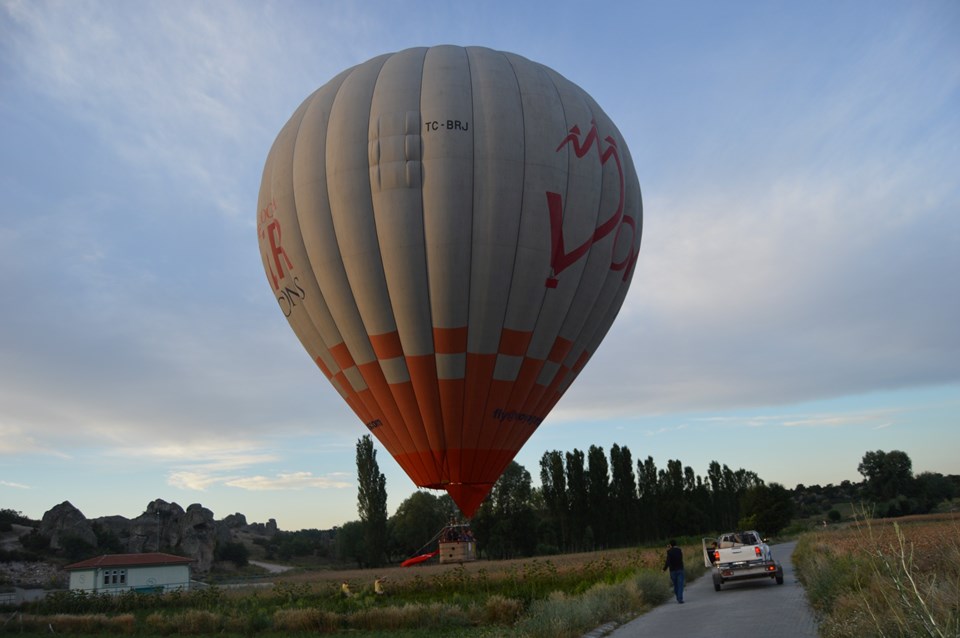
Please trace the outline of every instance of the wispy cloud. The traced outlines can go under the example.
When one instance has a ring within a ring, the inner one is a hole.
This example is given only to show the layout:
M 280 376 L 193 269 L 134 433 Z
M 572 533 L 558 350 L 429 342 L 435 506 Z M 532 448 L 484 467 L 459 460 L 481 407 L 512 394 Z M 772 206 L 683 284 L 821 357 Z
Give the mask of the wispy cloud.
M 207 470 L 220 471 L 236 469 L 277 460 L 277 455 L 272 452 L 263 451 L 264 444 L 253 440 L 242 440 L 224 441 L 219 439 L 196 440 L 189 443 L 171 443 L 133 448 L 125 447 L 113 448 L 107 452 L 113 456 L 150 459 L 155 462 L 162 462 L 178 464 L 189 464 L 193 467 L 201 467 Z
M 721 427 L 726 428 L 736 427 L 747 428 L 808 428 L 812 429 L 825 428 L 868 427 L 872 429 L 880 429 L 893 426 L 894 422 L 889 420 L 896 410 L 872 410 L 863 412 L 825 413 L 821 414 L 747 415 L 740 416 L 735 414 L 720 416 L 698 417 L 695 422 L 709 428 Z
M 211 486 L 223 482 L 225 478 L 204 472 L 186 471 L 177 471 L 170 474 L 167 480 L 167 484 L 173 487 L 186 490 L 197 491 L 204 491 Z
M 50 444 L 41 441 L 24 427 L 10 424 L 0 424 L 0 456 L 7 455 L 18 455 L 35 454 L 56 457 L 62 459 L 69 459 L 70 455 Z
M 276 490 L 300 490 L 310 488 L 320 488 L 324 489 L 335 488 L 339 489 L 356 487 L 353 483 L 347 482 L 338 477 L 324 476 L 316 476 L 309 472 L 297 472 L 293 473 L 281 474 L 271 477 L 259 475 L 229 480 L 224 483 L 225 485 L 253 491 Z
M 862 413 L 812 415 L 800 418 L 784 419 L 780 425 L 787 428 L 832 428 L 855 427 L 869 427 L 875 429 L 879 427 L 889 427 L 893 422 L 883 420 L 889 418 L 890 414 L 886 411 L 880 412 L 873 411 Z
M 144 168 L 159 167 L 196 193 L 206 190 L 214 201 L 224 202 L 221 212 L 234 214 L 241 209 L 232 175 L 237 173 L 237 148 L 259 132 L 264 133 L 249 108 L 264 103 L 256 97 L 258 68 L 257 47 L 266 43 L 256 36 L 259 28 L 252 13 L 230 10 L 230 5 L 218 5 L 216 19 L 196 5 L 171 3 L 139 7 L 78 2 L 69 4 L 47 3 L 12 3 L 6 7 L 18 29 L 5 35 L 14 40 L 7 45 L 35 89 L 60 102 L 72 118 L 98 129 L 100 136 L 125 160 Z M 234 153 L 209 153 L 210 148 L 233 149 Z M 164 64 L 157 64 L 157 51 L 163 51 Z M 237 37 L 250 46 L 235 47 Z
M 15 482 L 0 480 L 0 486 L 8 487 L 10 488 L 28 490 L 26 489 L 31 489 L 29 485 L 27 485 Z
M 279 473 L 273 476 L 257 475 L 246 476 L 226 475 L 205 471 L 178 471 L 170 474 L 167 481 L 169 485 L 181 489 L 195 491 L 205 491 L 214 486 L 225 486 L 251 491 L 295 491 L 307 489 L 334 489 L 353 488 L 354 484 L 343 480 L 340 475 L 317 476 L 307 471 L 288 473 Z

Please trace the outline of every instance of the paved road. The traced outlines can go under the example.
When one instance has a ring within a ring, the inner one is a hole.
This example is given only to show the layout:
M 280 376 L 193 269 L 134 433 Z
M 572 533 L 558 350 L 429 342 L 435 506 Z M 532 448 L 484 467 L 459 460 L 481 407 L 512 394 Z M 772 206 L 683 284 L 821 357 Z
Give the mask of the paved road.
M 721 592 L 715 592 L 709 573 L 686 585 L 683 605 L 672 600 L 608 634 L 612 638 L 655 638 L 677 636 L 690 638 L 817 638 L 815 618 L 806 600 L 802 586 L 796 578 L 790 559 L 796 542 L 772 546 L 773 555 L 784 567 L 785 583 L 778 587 L 772 579 L 765 579 L 724 584 Z M 697 556 L 685 560 L 697 560 Z

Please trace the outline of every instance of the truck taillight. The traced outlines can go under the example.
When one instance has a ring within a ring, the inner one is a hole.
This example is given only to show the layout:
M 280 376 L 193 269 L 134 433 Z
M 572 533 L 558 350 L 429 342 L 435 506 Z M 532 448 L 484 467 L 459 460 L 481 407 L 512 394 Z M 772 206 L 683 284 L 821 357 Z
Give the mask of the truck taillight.
M 720 556 L 719 551 L 714 551 L 714 562 L 719 563 Z
M 760 557 L 762 553 L 760 547 L 755 547 L 755 553 L 757 557 Z

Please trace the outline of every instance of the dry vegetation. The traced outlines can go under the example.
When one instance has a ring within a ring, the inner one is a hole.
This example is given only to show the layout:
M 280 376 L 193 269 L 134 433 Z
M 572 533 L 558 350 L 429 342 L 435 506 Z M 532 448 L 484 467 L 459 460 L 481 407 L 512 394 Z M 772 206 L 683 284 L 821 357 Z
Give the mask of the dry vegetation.
M 318 633 L 357 636 L 378 636 L 387 633 L 408 636 L 517 636 L 561 638 L 578 636 L 608 621 L 622 621 L 665 601 L 670 596 L 669 581 L 660 571 L 663 549 L 627 549 L 509 561 L 479 561 L 462 565 L 429 565 L 407 568 L 394 567 L 377 570 L 323 570 L 290 572 L 270 578 L 277 584 L 270 588 L 212 588 L 180 595 L 95 597 L 64 595 L 27 610 L 0 631 L 89 634 L 118 633 L 143 636 L 224 634 L 229 635 L 302 635 Z M 386 594 L 378 597 L 372 589 L 376 577 L 385 578 Z M 705 571 L 692 559 L 689 566 L 690 579 Z M 352 595 L 341 596 L 341 582 L 349 582 Z M 699 549 L 692 546 L 683 548 L 692 555 Z
M 807 534 L 800 540 L 794 557 L 811 603 L 821 616 L 820 633 L 825 638 L 884 636 L 932 636 L 940 638 L 960 636 L 960 513 L 871 520 L 861 517 L 857 522 L 844 528 Z
M 374 580 L 378 577 L 383 577 L 392 589 L 403 588 L 425 581 L 441 581 L 452 572 L 462 572 L 463 577 L 493 581 L 512 579 L 534 572 L 540 565 L 550 565 L 550 569 L 559 575 L 576 574 L 601 568 L 617 571 L 645 568 L 657 568 L 663 564 L 663 550 L 647 548 L 643 549 L 630 548 L 603 551 L 553 555 L 548 557 L 490 561 L 482 560 L 461 565 L 441 565 L 435 562 L 409 567 L 390 566 L 377 569 L 341 569 L 294 571 L 272 576 L 270 580 L 277 583 L 309 584 L 314 588 L 326 588 L 339 590 L 341 582 L 347 581 L 356 592 L 357 588 L 372 589 Z M 700 551 L 691 547 L 687 551 Z

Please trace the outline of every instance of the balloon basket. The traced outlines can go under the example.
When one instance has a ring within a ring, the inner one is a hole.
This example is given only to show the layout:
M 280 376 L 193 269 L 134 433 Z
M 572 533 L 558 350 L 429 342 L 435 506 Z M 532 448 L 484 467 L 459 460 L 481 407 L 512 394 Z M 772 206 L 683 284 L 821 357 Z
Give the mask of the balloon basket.
M 461 564 L 467 562 L 472 562 L 476 560 L 476 545 L 475 541 L 444 541 L 439 543 L 440 554 L 439 559 L 440 564 L 449 564 L 454 563 Z

